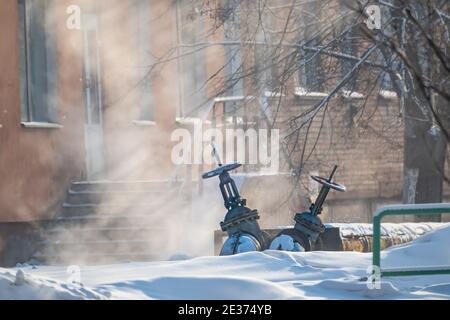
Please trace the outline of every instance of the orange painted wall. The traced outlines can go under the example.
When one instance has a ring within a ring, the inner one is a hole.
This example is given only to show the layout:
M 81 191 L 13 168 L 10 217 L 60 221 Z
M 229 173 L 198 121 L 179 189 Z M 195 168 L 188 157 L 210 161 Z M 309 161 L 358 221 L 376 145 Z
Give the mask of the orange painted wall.
M 70 31 L 65 28 L 65 8 L 74 1 L 57 0 L 58 25 L 57 29 L 58 45 L 58 60 L 59 94 L 58 98 L 59 122 L 64 127 L 60 129 L 26 129 L 21 126 L 18 37 L 17 22 L 18 13 L 16 0 L 1 0 L 0 5 L 0 125 L 0 222 L 11 221 L 28 221 L 52 217 L 63 199 L 70 179 L 79 179 L 83 176 L 84 158 L 83 129 L 84 115 L 81 76 L 80 31 Z
M 155 125 L 145 126 L 136 126 L 132 121 L 139 120 L 138 95 L 137 85 L 142 78 L 136 77 L 136 69 L 140 67 L 136 61 L 136 45 L 133 38 L 132 22 L 134 17 L 130 6 L 131 2 L 126 0 L 113 0 L 103 2 L 99 7 L 99 15 L 101 46 L 101 53 L 104 113 L 104 127 L 107 167 L 107 177 L 114 180 L 133 179 L 141 180 L 150 179 L 165 179 L 172 173 L 170 136 L 176 125 L 176 113 L 178 100 L 177 81 L 176 73 L 178 68 L 175 59 L 157 67 L 150 77 L 152 84 L 152 93 L 154 101 L 154 119 Z M 166 1 L 150 1 L 150 11 L 149 38 L 151 54 L 157 59 L 164 56 L 164 54 L 176 45 L 175 16 L 170 3 Z
M 64 200 L 70 182 L 86 179 L 84 133 L 85 115 L 83 73 L 83 39 L 81 30 L 70 30 L 66 28 L 67 10 L 68 5 L 80 4 L 83 9 L 85 0 L 55 0 L 57 13 L 58 73 L 58 108 L 60 129 L 28 129 L 21 126 L 17 0 L 1 0 L 0 5 L 0 144 L 0 222 L 32 221 L 52 218 L 56 215 Z M 98 15 L 100 60 L 101 66 L 104 130 L 105 179 L 117 180 L 136 179 L 166 179 L 175 171 L 171 161 L 171 148 L 170 135 L 176 127 L 176 113 L 178 100 L 177 83 L 177 62 L 173 60 L 160 66 L 155 74 L 153 88 L 155 111 L 155 126 L 135 126 L 132 120 L 138 120 L 138 111 L 133 89 L 136 83 L 132 73 L 134 45 L 130 38 L 133 15 L 130 11 L 130 0 L 109 0 L 96 3 Z M 176 44 L 175 15 L 170 1 L 151 0 L 151 13 L 150 40 L 153 56 L 161 57 Z

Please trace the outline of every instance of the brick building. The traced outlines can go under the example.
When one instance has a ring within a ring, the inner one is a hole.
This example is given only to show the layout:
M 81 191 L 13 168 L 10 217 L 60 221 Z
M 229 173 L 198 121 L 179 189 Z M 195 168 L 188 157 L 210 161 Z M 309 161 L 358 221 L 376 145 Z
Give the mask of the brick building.
M 0 252 L 3 264 L 26 260 L 38 250 L 37 242 L 52 234 L 65 234 L 62 251 L 84 252 L 98 237 L 90 237 L 79 225 L 95 219 L 95 227 L 109 243 L 91 254 L 95 257 L 106 251 L 127 257 L 129 251 L 117 253 L 115 241 L 129 241 L 131 236 L 143 234 L 160 222 L 162 210 L 165 217 L 172 215 L 183 222 L 201 220 L 199 210 L 211 210 L 211 203 L 191 205 L 202 189 L 204 195 L 210 191 L 198 178 L 206 166 L 175 166 L 171 160 L 171 133 L 178 128 L 192 129 L 195 118 L 211 124 L 211 106 L 230 98 L 256 96 L 271 109 L 280 108 L 277 126 L 284 132 L 284 120 L 317 102 L 327 91 L 317 92 L 310 81 L 313 77 L 308 70 L 289 85 L 281 107 L 270 91 L 270 73 L 265 80 L 267 90 L 252 92 L 249 80 L 239 80 L 232 87 L 221 90 L 238 70 L 242 60 L 240 48 L 217 45 L 191 50 L 195 44 L 204 41 L 216 42 L 238 40 L 242 18 L 231 19 L 213 33 L 207 33 L 216 21 L 198 9 L 196 1 L 116 0 L 3 0 L 0 4 L 0 156 Z M 390 105 L 395 104 L 396 97 L 389 94 L 371 96 L 362 116 L 359 105 L 365 96 L 354 92 L 343 93 L 331 101 L 332 108 L 314 120 L 311 133 L 323 128 L 303 172 L 304 177 L 311 173 L 326 175 L 334 163 L 341 166 L 337 179 L 348 186 L 347 194 L 331 194 L 325 220 L 337 222 L 352 221 L 369 222 L 375 207 L 385 203 L 400 202 L 402 190 L 402 120 Z M 300 198 L 280 205 L 289 191 L 289 169 L 282 166 L 280 175 L 253 178 L 243 175 L 242 190 L 250 205 L 261 209 L 263 226 L 290 224 L 292 214 L 306 206 L 304 184 L 297 189 Z M 221 219 L 220 198 L 213 197 L 220 205 L 209 218 L 212 247 L 212 229 Z M 364 127 L 354 128 L 356 116 L 371 117 Z M 153 246 L 145 239 L 139 239 L 135 252 Z M 140 216 L 156 217 L 142 227 Z M 119 220 L 125 216 L 137 217 L 132 222 Z M 239 1 L 228 0 L 227 6 L 239 6 Z M 74 224 L 78 227 L 77 232 L 66 234 Z M 77 12 L 81 13 L 80 27 L 76 23 Z M 330 118 L 343 118 L 338 122 L 329 122 Z M 215 81 L 204 82 L 215 74 Z M 86 239 L 84 246 L 80 245 L 80 239 Z M 148 249 L 143 256 L 152 256 Z M 281 187 L 273 190 L 274 183 Z

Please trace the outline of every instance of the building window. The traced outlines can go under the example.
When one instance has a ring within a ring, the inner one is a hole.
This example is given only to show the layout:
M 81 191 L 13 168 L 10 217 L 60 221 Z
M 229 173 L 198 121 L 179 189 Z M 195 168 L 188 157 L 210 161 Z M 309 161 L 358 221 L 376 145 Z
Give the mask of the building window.
M 227 89 L 225 94 L 228 96 L 242 96 L 243 94 L 242 68 L 241 49 L 241 45 L 225 45 L 225 65 L 224 69 L 225 73 L 225 85 Z M 240 0 L 225 0 L 225 7 L 229 14 L 224 24 L 224 35 L 225 41 L 241 41 L 241 12 L 240 14 L 241 7 Z
M 341 48 L 341 52 L 348 55 L 355 56 L 356 52 L 356 48 L 355 45 L 353 27 L 344 32 L 343 37 L 340 44 Z M 356 62 L 352 60 L 342 59 L 341 62 L 341 74 L 342 78 L 352 71 L 356 63 Z M 355 90 L 356 80 L 355 82 L 356 77 L 352 77 L 352 80 L 348 81 L 344 87 L 346 90 L 353 91 Z
M 54 0 L 18 0 L 19 24 L 20 74 L 21 102 L 21 107 L 22 121 L 27 123 L 32 122 L 55 123 L 57 119 L 57 53 L 55 36 L 56 29 L 54 13 Z
M 320 54 L 314 51 L 306 51 L 302 59 L 301 63 L 299 79 L 300 85 L 303 88 L 308 92 L 319 92 L 323 90 L 323 83 L 322 78 L 320 73 L 321 63 Z M 307 43 L 308 46 L 315 47 L 317 46 L 317 41 L 314 40 Z
M 381 65 L 385 65 L 389 68 L 394 70 L 399 68 L 398 64 L 399 63 L 395 61 L 395 58 L 388 55 L 383 51 L 381 50 L 377 50 L 376 53 L 376 62 Z M 389 73 L 385 71 L 381 71 L 379 77 L 380 85 L 380 89 L 383 90 L 393 90 L 393 85 L 391 77 Z
M 201 1 L 191 0 L 186 1 L 177 1 L 177 26 L 179 49 L 179 64 L 180 98 L 179 115 L 182 117 L 197 117 L 206 101 L 206 92 L 205 87 L 207 78 L 205 49 L 197 45 L 205 40 L 203 34 L 204 31 L 203 24 L 204 17 L 201 13 Z
M 313 50 L 305 50 L 300 63 L 299 74 L 299 85 L 307 92 L 320 92 L 324 90 L 323 85 L 323 78 L 321 70 L 322 65 L 320 53 Z M 313 2 L 306 3 L 303 8 L 303 17 L 302 22 L 304 25 L 304 30 L 303 37 L 308 41 L 304 44 L 308 47 L 317 48 L 319 45 L 316 34 L 317 30 L 317 25 L 320 19 L 317 15 L 313 15 L 310 13 L 319 13 L 321 9 L 318 1 L 311 1 Z
M 270 92 L 279 92 L 281 85 L 280 86 L 278 58 L 279 56 L 276 52 L 275 47 L 272 47 L 270 38 L 261 34 L 257 34 L 257 41 L 259 43 L 255 45 L 254 54 L 255 67 L 254 78 L 254 82 L 257 90 L 261 91 L 262 94 L 267 91 Z
M 135 19 L 132 19 L 134 33 L 135 35 L 136 63 L 138 90 L 137 96 L 139 108 L 139 112 L 138 121 L 154 121 L 154 100 L 152 90 L 151 69 L 152 59 L 150 43 L 150 24 L 151 20 L 150 15 L 150 0 L 134 0 L 133 6 Z
M 262 11 L 261 25 L 258 29 L 256 36 L 257 43 L 254 47 L 254 77 L 253 81 L 257 91 L 262 95 L 266 92 L 274 93 L 280 91 L 281 87 L 279 69 L 280 71 L 280 64 L 279 60 L 282 55 L 280 49 L 275 46 L 280 40 L 277 36 L 278 26 L 278 16 L 275 8 L 271 7 L 261 9 Z

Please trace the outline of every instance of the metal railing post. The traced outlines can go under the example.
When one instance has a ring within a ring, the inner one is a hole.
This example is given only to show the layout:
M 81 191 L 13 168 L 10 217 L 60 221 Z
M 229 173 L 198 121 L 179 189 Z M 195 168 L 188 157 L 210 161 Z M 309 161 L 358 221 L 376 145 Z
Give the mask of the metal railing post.
M 376 215 L 373 220 L 373 266 L 380 268 L 380 261 L 381 241 L 381 221 L 380 216 Z
M 394 270 L 386 271 L 381 271 L 381 221 L 386 216 L 424 215 L 450 214 L 450 203 L 439 203 L 435 204 L 425 204 L 403 205 L 396 205 L 388 206 L 378 209 L 375 214 L 373 220 L 373 251 L 372 262 L 374 267 L 378 267 L 382 276 L 400 276 L 423 275 L 450 274 L 450 266 L 440 266 L 428 268 L 424 267 L 417 269 L 413 269 L 403 270 L 398 268 Z

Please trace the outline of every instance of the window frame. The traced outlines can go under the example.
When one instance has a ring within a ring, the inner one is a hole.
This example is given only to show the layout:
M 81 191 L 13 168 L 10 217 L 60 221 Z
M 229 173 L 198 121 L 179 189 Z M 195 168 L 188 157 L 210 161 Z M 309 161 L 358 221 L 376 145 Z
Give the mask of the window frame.
M 298 76 L 298 82 L 299 86 L 308 92 L 324 92 L 325 90 L 323 83 L 324 81 L 324 77 L 321 69 L 323 62 L 321 55 L 317 52 L 313 51 L 305 51 L 305 55 L 300 60 L 301 67 L 300 65 Z M 305 25 L 303 36 L 306 40 L 315 29 L 312 25 L 315 23 L 315 16 L 314 18 L 308 13 L 303 13 L 303 21 Z M 313 2 L 309 3 L 306 3 L 304 9 L 308 12 L 316 12 L 318 16 L 320 11 L 318 2 Z M 308 41 L 307 45 L 314 47 L 318 46 L 319 44 L 316 38 L 311 39 L 313 40 Z
M 21 125 L 25 128 L 42 129 L 58 129 L 63 127 L 57 123 L 58 117 L 58 64 L 56 30 L 56 5 L 54 0 L 45 0 L 44 8 L 42 8 L 45 22 L 43 27 L 38 30 L 32 30 L 33 22 L 34 7 L 36 0 L 17 0 L 18 16 L 18 39 L 19 59 L 20 93 Z M 32 37 L 37 35 L 42 36 L 45 43 L 42 48 L 45 48 L 44 56 L 41 58 L 45 60 L 45 72 L 46 86 L 44 92 L 40 91 L 34 92 L 33 75 L 36 74 L 41 66 L 35 66 L 32 61 Z M 37 100 L 41 100 L 41 104 L 38 104 Z M 40 35 L 36 32 L 42 32 Z
M 241 41 L 241 11 L 241 4 L 239 0 L 225 0 L 225 7 L 232 12 L 232 16 L 224 22 L 224 38 L 226 42 Z M 224 79 L 225 84 L 234 82 L 234 76 L 240 72 L 242 68 L 242 46 L 240 45 L 225 45 L 225 58 Z M 244 96 L 244 89 L 243 80 L 239 79 L 234 83 L 232 87 L 228 88 L 226 92 L 227 96 Z
M 176 26 L 178 50 L 178 60 L 177 58 L 178 71 L 179 100 L 177 114 L 178 118 L 196 117 L 206 101 L 207 95 L 205 84 L 207 77 L 206 49 L 201 49 L 188 47 L 187 49 L 182 45 L 193 45 L 199 42 L 200 33 L 203 29 L 204 17 L 199 15 L 192 22 L 191 30 L 193 31 L 190 35 L 194 37 L 193 41 L 185 42 L 185 21 L 184 16 L 188 17 L 195 7 L 198 1 L 194 0 L 188 2 L 176 1 Z M 193 82 L 186 80 L 186 74 L 189 73 L 189 76 L 196 75 L 200 69 L 203 74 L 203 81 L 193 81 L 194 86 L 193 89 L 194 92 L 186 92 L 188 84 Z M 201 101 L 193 107 L 192 105 L 194 100 Z M 191 59 L 191 63 L 186 63 L 187 59 Z M 186 67 L 186 65 L 195 66 L 195 68 Z M 185 55 L 186 51 L 190 54 Z
M 152 60 L 151 51 L 151 32 L 150 28 L 151 14 L 151 6 L 149 0 L 134 0 L 133 5 L 133 14 L 137 19 L 131 19 L 132 28 L 136 33 L 136 44 L 137 50 L 136 55 L 137 67 L 136 76 L 138 83 L 138 117 L 132 122 L 137 126 L 153 126 L 155 123 L 155 110 L 156 112 L 155 98 L 153 90 L 153 83 L 150 72 Z

